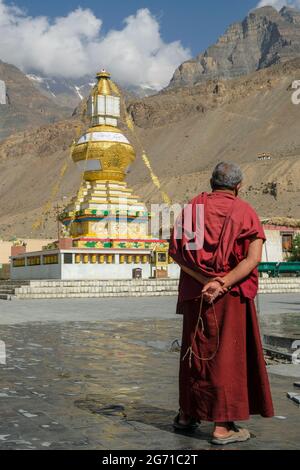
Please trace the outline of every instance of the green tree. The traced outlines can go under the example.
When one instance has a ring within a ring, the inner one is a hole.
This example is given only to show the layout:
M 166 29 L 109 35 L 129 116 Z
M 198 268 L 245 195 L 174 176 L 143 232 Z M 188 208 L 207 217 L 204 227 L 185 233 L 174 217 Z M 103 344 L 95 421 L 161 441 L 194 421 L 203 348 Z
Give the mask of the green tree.
M 289 258 L 289 261 L 300 261 L 300 234 L 298 234 L 293 238 L 291 254 Z

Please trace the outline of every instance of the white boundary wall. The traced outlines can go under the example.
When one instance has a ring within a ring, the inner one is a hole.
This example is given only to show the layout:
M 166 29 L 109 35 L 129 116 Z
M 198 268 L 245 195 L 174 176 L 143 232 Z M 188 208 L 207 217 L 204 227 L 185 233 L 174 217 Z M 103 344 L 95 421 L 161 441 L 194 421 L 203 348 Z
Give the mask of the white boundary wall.
M 86 251 L 74 250 L 50 250 L 46 252 L 37 252 L 25 253 L 12 258 L 15 259 L 31 256 L 41 256 L 41 264 L 32 266 L 16 267 L 11 263 L 11 280 L 41 280 L 46 279 L 79 280 L 117 280 L 132 279 L 132 275 L 133 269 L 138 268 L 142 269 L 142 279 L 148 279 L 154 276 L 154 267 L 149 263 L 138 263 L 120 264 L 120 254 L 125 254 L 124 252 L 116 251 L 90 250 Z M 114 255 L 115 263 L 75 263 L 75 255 L 82 255 L 105 254 Z M 174 264 L 168 264 L 168 278 L 178 279 L 180 272 L 178 265 Z M 42 255 L 52 255 L 58 253 L 59 260 L 58 264 L 42 264 Z M 150 251 L 136 250 L 134 251 L 126 250 L 126 255 L 149 255 Z M 64 264 L 64 253 L 72 254 L 72 264 Z

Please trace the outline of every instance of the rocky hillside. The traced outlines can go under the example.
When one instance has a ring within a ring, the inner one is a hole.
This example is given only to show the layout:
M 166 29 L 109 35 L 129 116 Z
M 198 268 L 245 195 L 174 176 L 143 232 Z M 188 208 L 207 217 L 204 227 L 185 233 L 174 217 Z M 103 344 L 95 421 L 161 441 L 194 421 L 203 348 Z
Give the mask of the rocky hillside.
M 282 63 L 300 56 L 300 11 L 287 7 L 282 8 L 279 12 L 272 7 L 267 6 L 252 11 L 242 22 L 232 24 L 216 43 L 193 59 L 186 62 L 179 66 L 175 72 L 169 86 L 174 87 L 192 85 L 211 79 L 218 78 L 230 79 L 251 73 L 278 63 Z
M 129 107 L 131 114 L 139 129 L 139 133 L 150 156 L 154 170 L 160 177 L 163 186 L 174 201 L 186 202 L 196 193 L 209 187 L 209 178 L 213 165 L 222 160 L 230 160 L 239 163 L 245 172 L 243 196 L 258 209 L 261 216 L 287 215 L 300 218 L 300 105 L 293 104 L 291 98 L 293 90 L 291 85 L 300 75 L 300 59 L 262 70 L 241 78 L 211 81 L 192 87 L 168 90 L 162 94 L 133 103 Z M 137 191 L 150 201 L 159 201 L 159 195 L 151 183 L 140 158 L 135 164 L 129 176 L 130 183 L 135 184 Z M 271 159 L 261 159 L 264 153 Z
M 37 127 L 44 124 L 52 123 L 70 115 L 71 113 L 71 108 L 58 106 L 49 98 L 42 94 L 22 72 L 14 66 L 0 61 L 0 80 L 5 83 L 6 94 L 4 102 L 0 101 L 6 104 L 0 104 L 0 140 L 19 130 L 23 130 L 29 128 Z
M 160 178 L 163 188 L 174 202 L 186 202 L 196 193 L 207 189 L 211 171 L 214 165 L 221 160 L 231 160 L 240 164 L 244 170 L 245 178 L 242 196 L 255 206 L 262 217 L 281 216 L 300 217 L 300 106 L 293 105 L 291 99 L 293 81 L 300 79 L 300 59 L 280 65 L 276 65 L 241 78 L 230 80 L 213 80 L 196 86 L 168 90 L 158 95 L 132 102 L 127 106 L 136 124 L 136 132 L 146 149 L 154 171 Z M 0 238 L 56 236 L 55 206 L 58 202 L 62 206 L 77 190 L 80 183 L 80 175 L 69 157 L 69 144 L 84 130 L 80 107 L 73 118 L 12 135 L 0 144 L 0 170 L 2 177 L 0 185 Z M 128 131 L 128 137 L 137 147 L 137 158 L 128 175 L 128 181 L 146 202 L 161 202 L 160 194 L 152 183 L 148 170 L 141 160 L 141 150 L 135 137 Z M 46 211 L 43 225 L 35 230 L 32 226 L 49 200 L 51 208 Z M 65 175 L 61 178 L 61 171 L 66 161 L 69 165 Z M 264 153 L 269 156 L 269 160 L 260 160 L 259 156 Z M 59 190 L 53 192 L 58 183 Z

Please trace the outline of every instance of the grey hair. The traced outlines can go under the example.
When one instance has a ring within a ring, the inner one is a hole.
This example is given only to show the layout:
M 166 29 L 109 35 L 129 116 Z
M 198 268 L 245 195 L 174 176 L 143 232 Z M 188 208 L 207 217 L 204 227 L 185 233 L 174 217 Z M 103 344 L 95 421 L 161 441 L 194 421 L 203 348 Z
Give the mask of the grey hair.
M 243 176 L 242 172 L 240 168 L 237 164 L 229 162 L 222 162 L 217 165 L 213 171 L 212 176 L 210 181 L 212 189 L 220 189 L 222 188 L 233 189 L 243 180 Z

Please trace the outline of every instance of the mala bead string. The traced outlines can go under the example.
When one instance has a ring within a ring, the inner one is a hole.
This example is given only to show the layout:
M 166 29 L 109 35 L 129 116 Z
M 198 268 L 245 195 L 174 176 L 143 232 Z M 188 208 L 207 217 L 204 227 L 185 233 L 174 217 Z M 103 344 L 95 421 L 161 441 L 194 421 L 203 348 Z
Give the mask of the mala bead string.
M 212 306 L 214 318 L 216 326 L 217 334 L 217 341 L 216 348 L 212 355 L 210 357 L 204 358 L 206 357 L 201 357 L 196 354 L 193 349 L 193 346 L 195 342 L 197 334 L 200 325 L 201 323 L 201 331 L 204 335 L 205 330 L 202 315 L 203 304 L 204 298 L 202 293 L 200 304 L 199 313 L 192 341 L 191 346 L 189 346 L 185 354 L 182 359 L 183 362 L 187 356 L 188 354 L 189 356 L 189 366 L 191 369 L 192 365 L 192 355 L 196 358 L 201 361 L 209 361 L 213 359 L 216 355 L 219 349 L 219 327 L 216 315 L 215 309 L 214 302 L 212 302 Z

